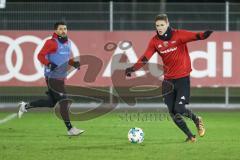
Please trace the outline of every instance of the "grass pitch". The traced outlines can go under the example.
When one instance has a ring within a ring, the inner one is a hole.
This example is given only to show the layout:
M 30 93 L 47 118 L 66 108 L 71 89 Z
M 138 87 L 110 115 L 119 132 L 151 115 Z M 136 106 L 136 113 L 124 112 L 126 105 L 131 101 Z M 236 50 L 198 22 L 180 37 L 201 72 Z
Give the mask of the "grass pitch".
M 32 113 L 30 112 L 25 114 L 22 119 L 14 119 L 6 123 L 0 125 L 0 160 L 40 160 L 44 159 L 57 160 L 61 159 L 66 160 L 74 160 L 78 159 L 87 160 L 95 160 L 99 159 L 110 160 L 120 160 L 124 159 L 133 160 L 148 160 L 160 159 L 167 160 L 171 159 L 173 160 L 202 159 L 200 160 L 213 159 L 223 160 L 230 159 L 239 159 L 240 155 L 239 149 L 240 145 L 240 112 L 220 112 L 198 113 L 203 117 L 207 131 L 205 137 L 197 139 L 197 143 L 184 143 L 185 137 L 169 118 L 166 113 L 159 113 L 162 117 L 151 117 L 151 113 L 112 113 L 89 121 L 81 122 L 72 122 L 76 126 L 87 131 L 79 137 L 70 137 L 66 136 L 66 129 L 62 122 L 55 117 L 52 113 Z M 141 144 L 132 144 L 128 142 L 127 137 L 128 130 L 133 127 L 138 127 L 142 128 L 145 134 L 145 141 Z M 196 133 L 196 128 L 189 119 L 187 122 L 192 130 Z M 0 113 L 1 119 L 12 113 Z

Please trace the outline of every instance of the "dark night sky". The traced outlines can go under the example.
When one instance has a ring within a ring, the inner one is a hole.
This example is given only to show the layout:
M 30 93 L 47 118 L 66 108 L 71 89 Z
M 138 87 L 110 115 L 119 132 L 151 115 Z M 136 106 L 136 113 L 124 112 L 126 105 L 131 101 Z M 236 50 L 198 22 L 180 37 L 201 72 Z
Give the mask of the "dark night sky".
M 88 0 L 7 0 L 7 2 L 51 2 L 49 1 L 54 2 L 67 2 L 65 3 L 70 2 L 109 2 L 109 0 L 92 0 L 94 1 Z M 204 3 L 211 2 L 222 3 L 226 1 L 226 0 L 166 0 L 166 2 L 180 2 L 178 3 L 185 2 L 206 2 Z M 159 2 L 162 0 L 131 0 L 133 1 L 127 0 L 112 0 L 115 2 Z M 230 2 L 236 2 L 240 3 L 240 0 L 228 0 Z

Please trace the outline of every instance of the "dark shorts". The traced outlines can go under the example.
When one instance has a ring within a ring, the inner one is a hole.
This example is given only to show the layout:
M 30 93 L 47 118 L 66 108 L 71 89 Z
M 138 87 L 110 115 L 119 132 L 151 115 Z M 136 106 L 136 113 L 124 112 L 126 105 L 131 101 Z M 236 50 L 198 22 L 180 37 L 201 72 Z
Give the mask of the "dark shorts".
M 48 80 L 46 77 L 47 88 L 48 86 L 48 91 L 46 93 L 53 102 L 55 104 L 60 100 L 68 98 L 66 96 L 65 87 L 64 80 L 53 79 L 49 78 Z
M 164 80 L 162 84 L 163 88 L 163 93 L 164 103 L 168 106 L 169 112 L 181 112 L 181 110 L 185 109 L 185 104 L 189 104 L 190 92 L 190 77 L 188 76 L 186 77 L 180 78 L 178 79 Z
M 52 79 L 47 79 L 46 77 L 46 81 L 48 89 L 46 93 L 48 97 L 46 98 L 48 99 L 41 99 L 30 102 L 30 106 L 33 108 L 34 107 L 54 107 L 57 102 L 59 101 L 67 98 L 65 90 L 65 87 L 64 80 Z

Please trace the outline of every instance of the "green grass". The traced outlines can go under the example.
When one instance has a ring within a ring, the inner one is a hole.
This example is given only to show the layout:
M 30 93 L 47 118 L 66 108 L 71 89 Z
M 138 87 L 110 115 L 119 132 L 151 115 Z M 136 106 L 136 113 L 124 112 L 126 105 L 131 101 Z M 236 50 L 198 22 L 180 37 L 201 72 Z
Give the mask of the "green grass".
M 240 139 L 240 112 L 211 112 L 207 113 L 198 113 L 204 118 L 207 131 L 205 137 L 199 138 L 197 142 L 193 144 L 189 143 L 184 143 L 185 136 L 181 132 L 166 115 L 166 113 L 159 113 L 156 115 L 165 114 L 159 119 L 149 118 L 151 113 L 140 113 L 140 118 L 134 113 L 128 113 L 128 116 L 124 113 L 112 113 L 89 121 L 81 122 L 73 122 L 75 126 L 80 127 L 86 130 L 84 134 L 78 137 L 70 137 L 66 136 L 66 131 L 63 123 L 50 113 L 28 113 L 21 119 L 14 119 L 4 124 L 0 125 L 0 160 L 29 160 L 27 159 L 35 160 L 46 159 L 57 160 L 61 159 L 66 160 L 74 159 L 89 160 L 95 160 L 99 159 L 110 160 L 121 160 L 125 159 L 130 160 L 142 159 L 147 160 L 166 160 L 170 159 L 174 160 L 179 159 L 190 160 L 199 159 L 203 160 L 212 159 L 222 160 L 231 159 L 239 159 L 240 155 L 239 149 Z M 141 144 L 132 144 L 127 141 L 127 133 L 130 128 L 136 126 L 142 128 L 145 134 L 145 141 Z M 192 130 L 197 131 L 189 119 L 187 122 Z M 0 113 L 0 119 L 11 113 Z

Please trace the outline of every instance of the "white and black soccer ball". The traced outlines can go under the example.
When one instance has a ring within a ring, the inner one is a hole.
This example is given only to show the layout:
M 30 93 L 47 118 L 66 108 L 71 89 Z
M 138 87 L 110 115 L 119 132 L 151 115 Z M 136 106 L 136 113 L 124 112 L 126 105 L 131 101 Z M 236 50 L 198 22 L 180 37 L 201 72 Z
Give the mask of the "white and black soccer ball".
M 144 140 L 144 133 L 142 129 L 137 127 L 133 127 L 135 128 L 131 128 L 128 133 L 128 140 L 132 143 L 142 143 Z

